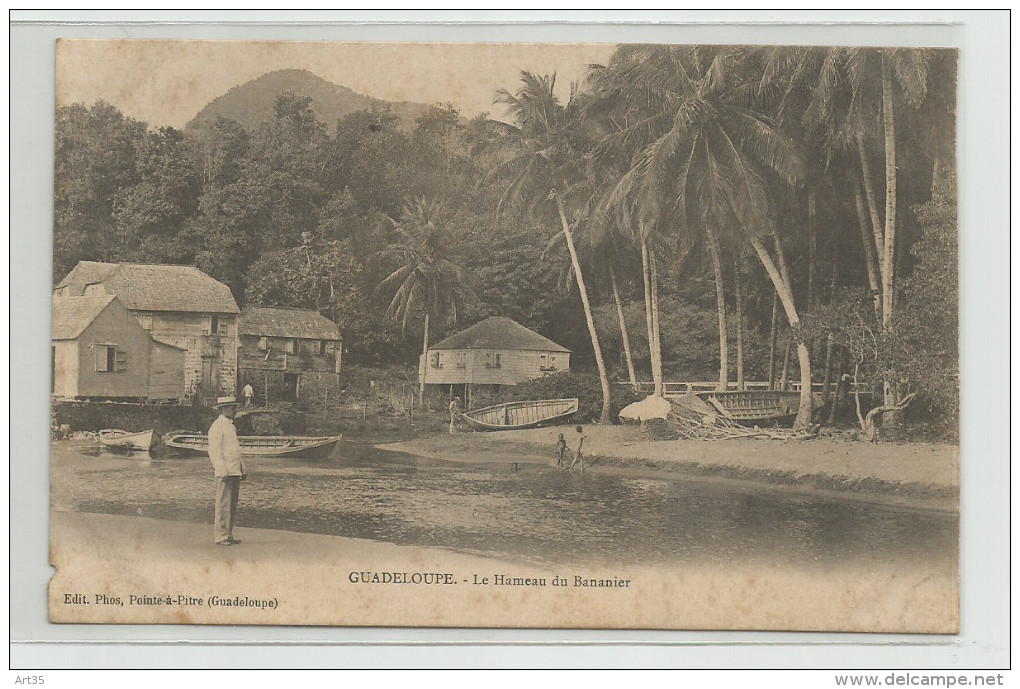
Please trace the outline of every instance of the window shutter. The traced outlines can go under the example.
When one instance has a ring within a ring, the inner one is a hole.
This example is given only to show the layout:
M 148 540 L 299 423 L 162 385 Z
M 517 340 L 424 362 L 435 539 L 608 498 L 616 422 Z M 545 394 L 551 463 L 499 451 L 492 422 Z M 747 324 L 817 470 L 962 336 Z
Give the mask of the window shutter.
M 335 342 L 331 341 L 327 341 L 325 345 L 325 351 L 327 355 L 331 355 L 335 354 L 336 347 L 335 346 Z
M 207 335 L 211 334 L 212 323 L 212 319 L 211 315 L 203 315 L 203 334 Z
M 106 346 L 100 345 L 93 345 L 95 357 L 95 370 L 98 372 L 106 372 L 107 370 L 106 364 L 107 364 Z
M 266 337 L 259 337 L 258 348 L 261 350 L 268 350 L 268 341 Z
M 127 371 L 127 351 L 114 347 L 115 371 Z

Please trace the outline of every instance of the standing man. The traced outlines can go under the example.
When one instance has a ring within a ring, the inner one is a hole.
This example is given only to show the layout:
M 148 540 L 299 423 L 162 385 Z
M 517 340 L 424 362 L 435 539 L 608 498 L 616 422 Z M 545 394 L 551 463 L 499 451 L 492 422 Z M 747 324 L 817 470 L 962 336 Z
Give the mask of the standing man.
M 215 407 L 220 414 L 210 427 L 208 435 L 210 459 L 212 463 L 217 483 L 217 490 L 215 506 L 214 540 L 217 546 L 230 546 L 239 544 L 240 540 L 234 538 L 232 533 L 237 507 L 240 481 L 245 478 L 245 469 L 242 461 L 237 432 L 233 422 L 238 406 L 235 396 L 218 397 Z
M 450 420 L 449 431 L 450 434 L 454 434 L 456 431 L 455 425 L 457 418 L 459 415 L 459 397 L 453 397 L 449 405 Z
M 254 394 L 253 386 L 248 382 L 244 387 L 242 392 L 245 402 L 245 407 L 251 406 Z

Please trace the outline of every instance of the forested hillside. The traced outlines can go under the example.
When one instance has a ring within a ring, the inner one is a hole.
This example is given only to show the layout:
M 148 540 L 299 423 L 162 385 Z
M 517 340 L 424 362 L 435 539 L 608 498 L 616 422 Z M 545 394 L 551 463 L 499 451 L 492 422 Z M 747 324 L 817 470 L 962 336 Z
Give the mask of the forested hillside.
M 239 301 L 315 308 L 338 323 L 351 362 L 415 362 L 427 321 L 430 342 L 489 315 L 508 316 L 574 350 L 577 364 L 618 380 L 718 379 L 834 381 L 843 375 L 877 385 L 890 415 L 919 402 L 948 420 L 956 418 L 957 340 L 955 125 L 956 52 L 919 49 L 776 48 L 625 46 L 606 65 L 596 66 L 568 101 L 554 96 L 555 76 L 525 73 L 517 84 L 493 84 L 493 107 L 514 123 L 462 117 L 454 105 L 430 105 L 408 128 L 390 106 L 378 103 L 328 121 L 301 88 L 282 94 L 258 123 L 220 117 L 182 131 L 134 121 L 106 103 L 73 104 L 57 110 L 54 281 L 80 260 L 192 263 L 229 285 Z M 811 401 L 802 400 L 800 425 L 811 420 Z

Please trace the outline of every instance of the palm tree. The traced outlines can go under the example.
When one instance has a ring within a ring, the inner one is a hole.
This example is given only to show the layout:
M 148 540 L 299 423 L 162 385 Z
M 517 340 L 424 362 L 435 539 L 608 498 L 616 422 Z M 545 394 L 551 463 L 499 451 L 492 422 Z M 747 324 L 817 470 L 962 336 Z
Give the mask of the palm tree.
M 901 101 L 914 108 L 919 107 L 927 95 L 929 66 L 932 60 L 932 51 L 916 48 L 830 48 L 820 68 L 814 99 L 804 117 L 816 124 L 842 117 L 844 122 L 842 138 L 855 142 L 861 165 L 860 185 L 864 189 L 875 244 L 864 249 L 871 283 L 881 282 L 880 318 L 883 332 L 891 332 L 894 320 L 897 215 L 896 102 Z M 868 140 L 868 132 L 878 130 L 881 124 L 885 190 L 884 219 L 880 217 L 870 161 L 872 147 L 878 144 Z M 899 403 L 896 389 L 886 381 L 883 406 L 895 409 Z M 862 227 L 864 217 L 859 187 L 855 187 L 855 201 Z M 898 415 L 893 411 L 893 421 L 898 423 Z
M 495 103 L 504 105 L 517 124 L 501 126 L 504 138 L 513 156 L 496 166 L 489 176 L 509 183 L 498 205 L 497 212 L 505 210 L 512 212 L 534 211 L 549 201 L 553 202 L 570 258 L 591 340 L 603 394 L 603 405 L 598 423 L 610 423 L 610 390 L 608 376 L 594 321 L 588 293 L 573 237 L 574 229 L 567 215 L 566 204 L 581 206 L 588 200 L 593 181 L 585 163 L 579 129 L 569 107 L 562 106 L 554 93 L 555 76 L 537 76 L 528 72 L 521 72 L 522 85 L 515 94 L 502 89 L 497 92 Z
M 794 332 L 799 332 L 800 322 L 781 238 L 772 220 L 768 173 L 793 186 L 802 175 L 802 160 L 794 142 L 767 117 L 749 105 L 749 81 L 740 80 L 740 64 L 746 53 L 727 47 L 629 46 L 620 49 L 608 67 L 601 69 L 595 78 L 614 99 L 630 110 L 625 124 L 614 137 L 626 146 L 636 141 L 641 144 L 628 173 L 621 179 L 620 197 L 631 193 L 649 200 L 660 224 L 673 224 L 684 241 L 704 240 L 708 231 L 749 241 L 773 283 Z M 812 414 L 810 355 L 803 338 L 798 338 L 797 350 L 801 367 L 802 393 L 796 426 L 809 426 Z
M 431 322 L 456 323 L 460 293 L 464 283 L 463 269 L 449 260 L 450 247 L 446 244 L 443 208 L 438 201 L 421 198 L 404 207 L 400 222 L 393 225 L 400 240 L 389 246 L 385 253 L 399 260 L 400 265 L 381 282 L 380 289 L 393 292 L 386 315 L 399 324 L 405 332 L 411 317 L 423 316 L 423 330 L 422 359 L 427 356 Z M 428 367 L 424 365 L 420 379 L 419 399 L 424 400 L 425 373 Z

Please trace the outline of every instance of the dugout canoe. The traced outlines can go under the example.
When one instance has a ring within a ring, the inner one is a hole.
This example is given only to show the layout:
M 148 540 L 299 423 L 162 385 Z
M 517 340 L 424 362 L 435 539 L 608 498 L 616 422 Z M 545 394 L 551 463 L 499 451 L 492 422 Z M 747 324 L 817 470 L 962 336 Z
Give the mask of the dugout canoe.
M 238 436 L 242 455 L 275 458 L 296 458 L 315 459 L 329 457 L 342 439 L 342 435 L 317 437 L 303 436 Z M 190 454 L 208 455 L 208 435 L 192 432 L 176 431 L 164 435 L 163 442 L 167 447 Z
M 495 405 L 462 413 L 461 417 L 468 425 L 478 430 L 508 430 L 532 428 L 563 420 L 578 411 L 578 398 L 512 402 Z
M 131 432 L 119 429 L 103 429 L 99 431 L 100 444 L 107 448 L 129 451 L 149 451 L 153 445 L 154 433 L 152 429 L 140 432 Z

